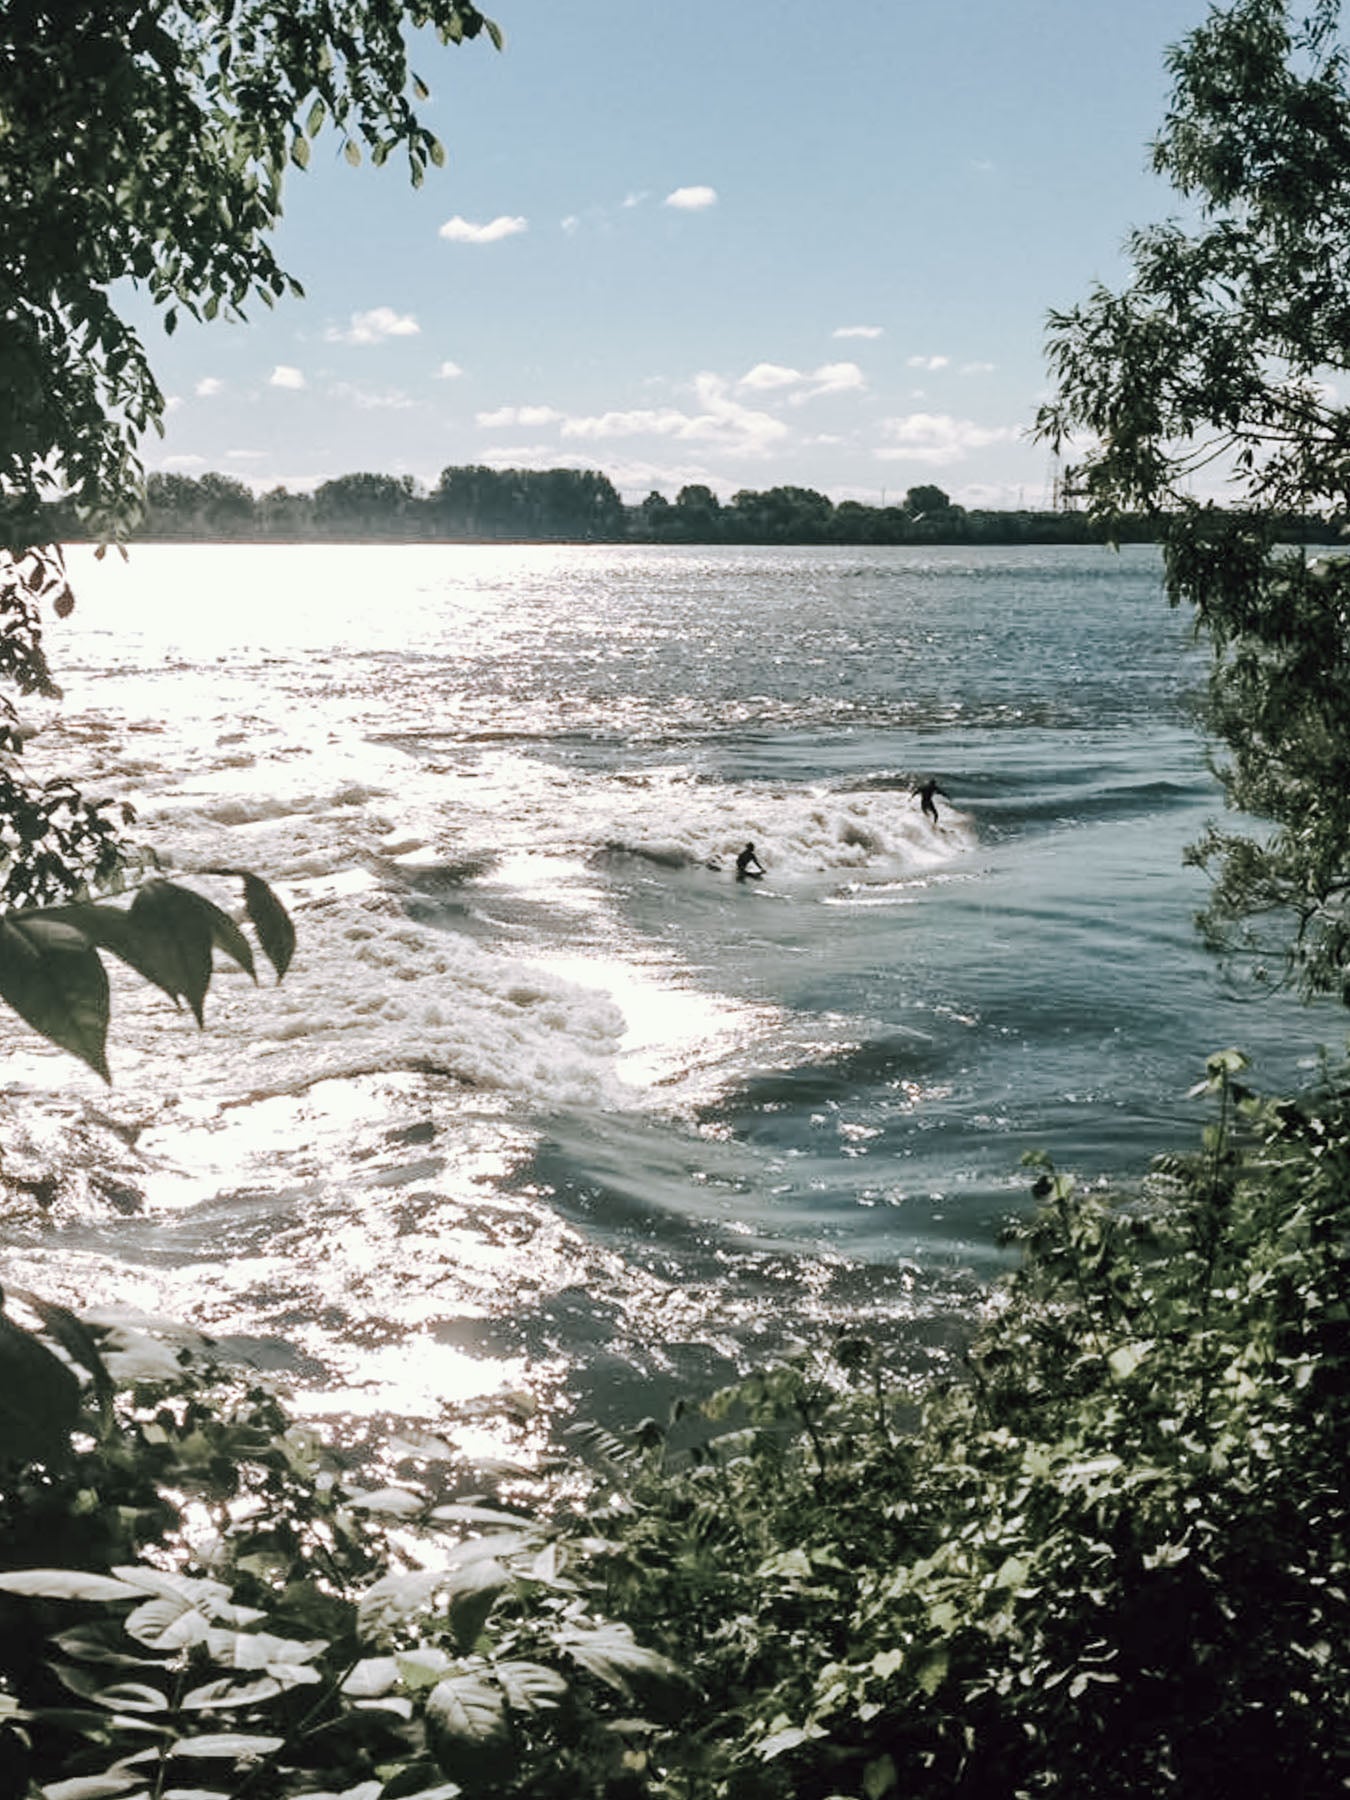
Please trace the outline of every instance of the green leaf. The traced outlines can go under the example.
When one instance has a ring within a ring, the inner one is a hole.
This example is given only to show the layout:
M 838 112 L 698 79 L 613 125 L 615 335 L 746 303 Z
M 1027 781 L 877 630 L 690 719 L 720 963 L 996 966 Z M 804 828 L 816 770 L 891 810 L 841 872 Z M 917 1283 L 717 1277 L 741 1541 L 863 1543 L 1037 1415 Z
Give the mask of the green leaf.
M 141 1776 L 106 1774 L 105 1775 L 83 1776 L 46 1784 L 39 1790 L 44 1800 L 104 1800 L 108 1797 L 124 1793 L 141 1781 Z
M 78 931 L 56 920 L 19 913 L 0 919 L 0 996 L 32 1027 L 55 1044 L 80 1058 L 106 1081 L 110 1079 L 105 1052 L 109 1015 L 108 979 L 98 955 Z
M 112 1601 L 139 1597 L 137 1589 L 113 1577 L 77 1570 L 49 1569 L 31 1569 L 0 1574 L 0 1590 L 36 1598 L 88 1601 Z
M 282 1747 L 285 1741 L 282 1737 L 236 1733 L 221 1733 L 181 1738 L 166 1748 L 165 1755 L 175 1758 L 227 1759 L 235 1761 L 245 1757 L 251 1758 L 269 1755 Z
M 399 1685 L 400 1669 L 398 1660 L 391 1655 L 363 1659 L 355 1664 L 342 1683 L 341 1692 L 352 1698 L 380 1698 L 392 1692 Z
M 70 1369 L 32 1333 L 25 1330 L 0 1312 L 0 1447 L 6 1460 L 17 1462 L 60 1460 L 67 1452 L 70 1432 L 74 1429 L 80 1414 L 80 1386 Z
M 295 928 L 284 907 L 268 884 L 250 871 L 214 867 L 208 873 L 235 877 L 242 882 L 246 910 L 264 953 L 272 965 L 279 979 L 283 978 L 292 960 L 296 942 Z
M 511 1576 L 505 1568 L 491 1559 L 474 1559 L 452 1570 L 447 1580 L 451 1629 L 458 1649 L 466 1652 L 473 1647 L 499 1594 L 510 1584 Z
M 555 1707 L 568 1692 L 568 1684 L 559 1673 L 543 1665 L 528 1661 L 504 1661 L 494 1664 L 494 1673 L 511 1707 L 519 1711 L 539 1711 Z
M 425 1504 L 422 1497 L 405 1489 L 384 1488 L 365 1492 L 355 1491 L 348 1495 L 348 1503 L 355 1509 L 401 1517 L 409 1517 L 421 1512 Z
M 19 1299 L 40 1317 L 47 1330 L 73 1360 L 93 1377 L 97 1401 L 105 1428 L 110 1424 L 113 1393 L 113 1384 L 96 1341 L 88 1326 L 74 1313 L 27 1290 L 10 1287 L 6 1291 Z
M 345 160 L 353 167 L 359 166 L 361 159 L 361 151 L 359 145 L 352 139 L 348 138 L 344 144 L 343 152 Z
M 282 1682 L 271 1676 L 265 1676 L 250 1682 L 238 1682 L 224 1677 L 193 1689 L 184 1696 L 181 1702 L 182 1710 L 189 1711 L 249 1705 L 272 1698 L 283 1691 Z
M 163 1692 L 147 1683 L 135 1682 L 121 1682 L 85 1695 L 110 1711 L 128 1712 L 139 1714 L 153 1714 L 168 1711 L 168 1700 Z
M 212 974 L 213 930 L 199 903 L 200 897 L 172 883 L 155 879 L 137 890 L 127 917 L 137 933 L 140 972 L 174 998 L 186 999 L 199 1025 L 203 1023 L 203 1004 Z
M 505 1711 L 502 1693 L 479 1673 L 467 1672 L 444 1679 L 427 1695 L 426 1712 L 448 1736 L 468 1743 L 485 1744 L 503 1736 L 505 1731 Z
M 358 1626 L 363 1634 L 377 1633 L 393 1624 L 399 1624 L 414 1613 L 425 1609 L 442 1580 L 440 1572 L 419 1571 L 411 1574 L 397 1573 L 383 1578 L 372 1585 L 361 1598 L 358 1607 Z
M 661 1654 L 637 1644 L 629 1627 L 617 1622 L 609 1622 L 590 1629 L 568 1628 L 558 1634 L 559 1647 L 598 1679 L 626 1695 L 631 1692 L 630 1677 L 652 1678 L 663 1684 L 681 1683 L 682 1678 L 674 1664 Z

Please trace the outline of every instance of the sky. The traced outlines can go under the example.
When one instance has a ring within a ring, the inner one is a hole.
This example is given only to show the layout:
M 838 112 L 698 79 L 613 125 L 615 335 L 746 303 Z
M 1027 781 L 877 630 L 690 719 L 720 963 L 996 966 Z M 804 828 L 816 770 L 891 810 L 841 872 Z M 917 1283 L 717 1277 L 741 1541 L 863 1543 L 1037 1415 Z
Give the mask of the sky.
M 138 315 L 169 409 L 165 438 L 144 443 L 148 469 L 228 473 L 256 488 L 302 488 L 356 470 L 412 476 L 430 487 L 446 465 L 600 469 L 629 501 L 703 482 L 721 496 L 788 483 L 875 505 L 932 482 L 966 506 L 1048 506 L 1055 466 L 1028 431 L 1047 386 L 1046 316 L 1124 278 L 1127 233 L 1176 211 L 1175 195 L 1150 172 L 1148 148 L 1167 103 L 1166 48 L 1204 19 L 1203 0 L 722 0 L 488 0 L 506 48 L 417 41 L 413 65 L 433 92 L 423 116 L 447 147 L 447 163 L 415 191 L 403 165 L 350 168 L 331 134 L 289 181 L 277 249 L 307 297 L 167 336 L 148 312 Z

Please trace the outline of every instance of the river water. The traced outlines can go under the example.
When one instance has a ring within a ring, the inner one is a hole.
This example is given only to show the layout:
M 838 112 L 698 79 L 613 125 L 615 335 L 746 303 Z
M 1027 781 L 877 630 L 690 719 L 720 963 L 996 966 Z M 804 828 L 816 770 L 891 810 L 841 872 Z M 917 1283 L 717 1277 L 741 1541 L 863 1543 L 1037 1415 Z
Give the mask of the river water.
M 856 1323 L 931 1361 L 978 1304 L 1006 1222 L 1027 1204 L 1021 1152 L 1039 1146 L 1086 1178 L 1137 1181 L 1154 1153 L 1192 1141 L 1200 1114 L 1184 1096 L 1210 1050 L 1242 1043 L 1270 1086 L 1293 1080 L 1314 1034 L 1288 1005 L 1243 1003 L 1197 941 L 1190 922 L 1203 890 L 1180 853 L 1221 806 L 1193 721 L 1203 664 L 1163 598 L 1155 550 L 141 546 L 124 562 L 71 553 L 80 607 L 49 639 L 65 702 L 33 713 L 32 768 L 134 800 L 140 834 L 181 874 L 224 864 L 263 873 L 294 911 L 300 950 L 283 985 L 219 971 L 202 1032 L 132 980 L 115 981 L 111 1090 L 9 1020 L 0 1139 L 8 1173 L 58 1174 L 57 1204 L 11 1208 L 8 1278 L 105 1316 L 187 1322 L 278 1375 L 310 1413 L 399 1420 L 481 1452 L 497 1442 L 501 1396 L 543 1430 L 572 1413 L 636 1416 L 801 1337 Z M 934 830 L 911 790 L 928 775 L 946 792 Z M 734 856 L 754 839 L 768 876 L 738 884 Z

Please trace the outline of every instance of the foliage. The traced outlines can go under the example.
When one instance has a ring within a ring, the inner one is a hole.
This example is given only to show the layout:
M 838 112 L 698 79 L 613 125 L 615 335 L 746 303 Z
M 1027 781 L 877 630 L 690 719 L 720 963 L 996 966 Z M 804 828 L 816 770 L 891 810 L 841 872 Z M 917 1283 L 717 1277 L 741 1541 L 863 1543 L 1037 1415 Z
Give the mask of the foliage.
M 408 103 L 428 90 L 409 64 L 406 29 L 432 25 L 444 44 L 496 31 L 473 5 L 456 0 L 403 0 L 398 4 L 296 0 L 281 10 L 266 0 L 223 6 L 207 0 L 11 0 L 0 14 L 0 194 L 7 226 L 0 250 L 1 382 L 9 402 L 0 436 L 0 544 L 22 549 L 44 540 L 33 519 L 43 496 L 68 491 L 97 533 L 115 531 L 136 499 L 136 438 L 161 420 L 164 402 L 137 331 L 117 312 L 111 284 L 127 279 L 145 292 L 172 332 L 181 310 L 197 318 L 240 317 L 250 299 L 268 304 L 299 287 L 276 260 L 269 238 L 280 218 L 286 172 L 307 165 L 312 141 L 330 127 L 350 160 L 382 162 L 401 148 L 415 183 L 445 152 Z
M 726 506 L 701 483 L 682 487 L 673 502 L 655 491 L 636 506 L 625 506 L 609 478 L 594 470 L 534 470 L 447 466 L 432 492 L 421 491 L 413 479 L 367 472 L 338 476 L 309 494 L 277 487 L 256 496 L 236 478 L 214 473 L 193 477 L 155 472 L 147 481 L 145 511 L 130 535 L 138 539 L 315 541 L 327 539 L 580 541 L 737 544 L 860 543 L 1088 544 L 1103 541 L 1107 531 L 1082 511 L 966 510 L 933 486 L 910 489 L 902 503 L 871 507 L 849 500 L 836 505 L 815 490 L 791 487 L 739 491 Z M 57 535 L 80 536 L 79 520 L 55 507 L 48 514 Z M 1116 521 L 1116 535 L 1144 541 L 1151 533 L 1142 520 Z M 1287 532 L 1301 541 L 1312 528 L 1306 521 L 1288 521 Z
M 26 695 L 60 697 L 43 652 L 41 608 L 66 616 L 74 602 L 57 542 L 64 535 L 121 535 L 140 511 L 139 437 L 161 426 L 164 403 L 138 332 L 117 307 L 128 286 L 144 293 L 172 332 L 182 311 L 198 319 L 242 318 L 246 304 L 300 292 L 272 251 L 288 169 L 308 163 L 311 142 L 331 126 L 352 163 L 404 150 L 414 184 L 445 152 L 409 103 L 430 93 L 409 62 L 406 32 L 431 26 L 445 45 L 499 31 L 467 0 L 297 0 L 281 9 L 267 0 L 171 0 L 12 0 L 0 10 L 0 391 L 0 676 Z M 19 771 L 24 732 L 11 700 L 0 698 L 0 994 L 38 1028 L 106 1074 L 107 983 L 97 951 L 106 947 L 199 1012 L 213 942 L 251 970 L 251 955 L 233 924 L 185 889 L 149 884 L 124 916 L 106 907 L 74 914 L 68 906 L 123 882 L 136 854 L 121 833 L 131 813 L 111 800 L 88 801 L 67 781 L 35 787 Z M 213 522 L 252 515 L 252 494 L 223 476 L 205 476 L 193 491 Z M 245 877 L 246 903 L 271 958 L 280 908 L 263 885 Z M 68 902 L 60 914 L 30 910 Z M 185 498 L 166 483 L 165 500 Z
M 1271 824 L 1261 835 L 1214 828 L 1193 854 L 1217 879 L 1204 921 L 1217 943 L 1249 956 L 1260 974 L 1282 966 L 1307 994 L 1350 992 L 1350 562 L 1340 556 L 1314 562 L 1281 544 L 1292 518 L 1315 520 L 1342 534 L 1350 517 L 1350 415 L 1335 385 L 1350 367 L 1350 276 L 1343 251 L 1350 224 L 1350 91 L 1337 0 L 1323 0 L 1302 20 L 1284 0 L 1234 0 L 1169 53 L 1174 96 L 1152 159 L 1187 203 L 1189 224 L 1174 221 L 1135 234 L 1130 243 L 1134 279 L 1118 294 L 1099 288 L 1083 306 L 1051 318 L 1050 355 L 1059 394 L 1038 418 L 1042 436 L 1087 445 L 1073 479 L 1102 523 L 1139 510 L 1158 520 L 1171 599 L 1190 603 L 1214 653 L 1209 712 L 1229 805 Z M 1196 497 L 1196 483 L 1217 482 L 1226 506 Z
M 1242 1058 L 1222 1052 L 1201 1084 L 1219 1109 L 1196 1154 L 1168 1159 L 1147 1196 L 1117 1202 L 1041 1164 L 1039 1209 L 1018 1232 L 1021 1260 L 973 1340 L 960 1378 L 916 1396 L 890 1383 L 880 1348 L 855 1335 L 736 1384 L 699 1409 L 711 1439 L 682 1452 L 652 1420 L 622 1441 L 594 1427 L 577 1438 L 593 1474 L 589 1500 L 546 1523 L 482 1498 L 449 1500 L 433 1467 L 402 1468 L 396 1485 L 362 1489 L 260 1388 L 227 1389 L 191 1365 L 160 1387 L 111 1388 L 105 1344 L 59 1308 L 40 1309 L 39 1330 L 0 1316 L 45 1402 L 1 1420 L 0 1725 L 26 1778 L 6 1799 L 84 1800 L 188 1788 L 220 1796 L 471 1794 L 666 1800 L 1004 1800 L 1058 1794 L 1120 1800 L 1338 1791 L 1350 1773 L 1350 1551 L 1344 1446 L 1350 1423 L 1350 1089 L 1334 1083 L 1298 1106 L 1260 1101 L 1241 1085 Z
M 744 1426 L 688 1459 L 665 1453 L 654 1430 L 628 1457 L 608 1567 L 613 1608 L 697 1677 L 704 1703 L 651 1751 L 655 1793 L 698 1797 L 957 1796 L 1332 1793 L 1350 1773 L 1346 1436 L 1350 1423 L 1350 1103 L 1342 1090 L 1304 1108 L 1257 1102 L 1235 1080 L 1242 1060 L 1233 1051 L 1212 1059 L 1206 1084 L 1222 1109 L 1197 1156 L 1170 1161 L 1151 1203 L 1114 1203 L 1044 1166 L 1041 1209 L 1018 1234 L 1023 1261 L 969 1352 L 965 1380 L 926 1396 L 918 1429 L 905 1429 L 906 1396 L 887 1392 L 874 1346 L 848 1334 L 833 1351 L 753 1378 L 710 1404 L 715 1417 L 735 1412 Z
M 270 1395 L 187 1357 L 178 1373 L 128 1383 L 114 1397 L 100 1346 L 69 1315 L 48 1306 L 43 1324 L 88 1371 L 102 1371 L 101 1403 L 68 1448 L 5 1438 L 0 1463 L 0 1783 L 7 1800 L 86 1800 L 181 1793 L 275 1797 L 325 1793 L 396 1796 L 621 1794 L 626 1746 L 650 1731 L 641 1707 L 669 1705 L 681 1686 L 667 1662 L 594 1610 L 595 1593 L 577 1573 L 580 1557 L 547 1528 L 489 1503 L 439 1500 L 434 1467 L 399 1487 L 360 1487 Z M 5 1319 L 5 1327 L 55 1361 L 38 1336 Z
M 231 916 L 198 891 L 156 877 L 139 884 L 128 906 L 88 901 L 59 907 L 29 908 L 0 917 L 0 994 L 32 1027 L 109 1079 L 106 1044 L 110 1013 L 109 983 L 100 952 L 109 952 L 176 1002 L 186 1001 L 200 1026 L 216 949 L 256 980 L 255 958 L 249 942 Z M 249 871 L 210 871 L 240 879 L 245 909 L 264 954 L 280 980 L 294 955 L 295 933 L 288 915 L 267 883 Z

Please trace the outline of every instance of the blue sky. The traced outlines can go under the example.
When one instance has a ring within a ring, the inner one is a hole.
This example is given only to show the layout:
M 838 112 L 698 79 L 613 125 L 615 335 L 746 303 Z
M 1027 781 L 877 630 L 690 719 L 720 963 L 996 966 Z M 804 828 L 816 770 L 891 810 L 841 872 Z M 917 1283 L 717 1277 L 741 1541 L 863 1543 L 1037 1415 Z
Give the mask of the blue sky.
M 1147 148 L 1167 100 L 1164 51 L 1208 11 L 1197 0 L 884 0 L 681 0 L 497 0 L 507 46 L 421 47 L 414 64 L 433 91 L 425 115 L 448 149 L 447 165 L 414 191 L 400 166 L 349 168 L 334 137 L 318 139 L 309 170 L 290 181 L 279 251 L 307 295 L 237 324 L 146 328 L 153 361 L 171 405 L 166 438 L 145 443 L 149 468 L 229 472 L 257 487 L 302 486 L 357 469 L 412 475 L 431 484 L 447 464 L 601 468 L 630 500 L 704 481 L 722 495 L 789 482 L 872 504 L 932 481 L 968 505 L 1045 505 L 1052 473 L 1048 452 L 1025 435 L 1045 386 L 1045 314 L 1121 277 L 1126 233 L 1174 210 L 1173 196 L 1149 173 Z

